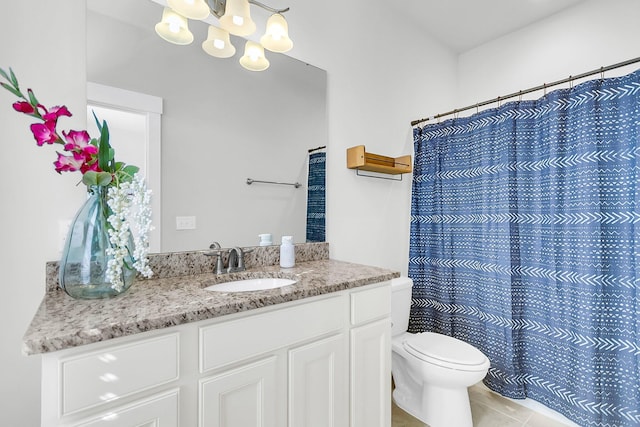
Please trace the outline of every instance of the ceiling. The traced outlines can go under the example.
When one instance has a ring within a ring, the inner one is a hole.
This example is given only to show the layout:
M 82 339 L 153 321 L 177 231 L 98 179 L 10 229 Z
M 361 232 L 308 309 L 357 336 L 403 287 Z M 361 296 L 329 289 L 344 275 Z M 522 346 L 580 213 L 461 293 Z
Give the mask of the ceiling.
M 586 0 L 404 0 L 388 2 L 388 7 L 396 9 L 399 14 L 423 27 L 430 35 L 456 53 L 462 53 L 489 41 L 495 39 L 573 6 L 584 2 Z
M 409 21 L 416 23 L 440 43 L 457 53 L 461 53 L 550 16 L 587 0 L 402 0 L 385 2 L 385 6 Z M 110 5 L 108 1 L 100 0 L 87 0 L 88 9 L 112 16 L 115 8 L 116 16 L 130 16 L 136 25 L 151 27 L 158 21 L 162 9 L 158 8 L 158 14 L 138 13 L 137 8 L 148 8 L 149 1 L 120 2 L 120 6 Z M 166 0 L 150 0 L 161 5 L 166 4 Z M 139 22 L 139 16 L 144 16 L 147 22 Z M 262 12 L 260 8 L 253 8 L 251 14 L 255 11 Z

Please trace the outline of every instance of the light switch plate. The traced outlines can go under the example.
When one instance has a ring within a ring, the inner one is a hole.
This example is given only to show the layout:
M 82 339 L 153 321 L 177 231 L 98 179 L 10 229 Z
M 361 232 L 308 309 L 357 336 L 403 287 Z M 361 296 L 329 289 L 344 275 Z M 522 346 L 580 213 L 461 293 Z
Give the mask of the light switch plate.
M 195 229 L 196 227 L 196 217 L 194 216 L 177 216 L 176 219 L 176 230 L 188 230 Z

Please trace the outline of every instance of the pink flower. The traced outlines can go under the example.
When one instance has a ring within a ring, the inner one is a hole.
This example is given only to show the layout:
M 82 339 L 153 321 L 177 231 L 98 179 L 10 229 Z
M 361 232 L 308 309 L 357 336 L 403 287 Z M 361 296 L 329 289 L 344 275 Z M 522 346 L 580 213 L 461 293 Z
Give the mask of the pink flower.
M 0 82 L 0 86 L 19 98 L 13 105 L 13 110 L 33 117 L 37 123 L 30 124 L 30 129 L 38 146 L 57 144 L 63 145 L 64 149 L 57 153 L 57 158 L 54 164 L 57 173 L 79 171 L 83 174 L 83 182 L 87 185 L 96 185 L 99 179 L 103 186 L 118 186 L 120 182 L 131 182 L 133 173 L 139 169 L 132 165 L 127 166 L 121 162 L 114 162 L 113 157 L 113 149 L 110 144 L 107 132 L 102 133 L 99 139 L 91 139 L 87 131 L 79 131 L 73 130 L 57 132 L 57 120 L 63 116 L 72 117 L 71 112 L 63 105 L 59 105 L 48 108 L 40 103 L 31 89 L 27 89 L 26 93 L 22 92 L 11 69 L 7 72 L 0 68 L 0 80 L 6 80 L 6 82 Z M 106 175 L 86 174 L 89 170 L 101 173 L 108 172 L 112 177 L 112 181 L 106 182 Z M 104 150 L 108 158 L 102 166 L 98 159 L 100 150 Z M 107 126 L 103 120 L 103 127 Z
M 54 162 L 55 169 L 59 173 L 66 171 L 75 171 L 79 170 L 83 165 L 85 160 L 83 155 L 79 153 L 75 153 L 71 156 L 66 156 L 58 152 L 58 160 Z
M 99 162 L 95 161 L 92 163 L 85 162 L 80 168 L 81 173 L 83 174 L 89 171 L 101 172 L 102 170 L 98 167 L 98 163 Z
M 58 140 L 58 136 L 56 132 L 56 125 L 55 121 L 46 121 L 43 123 L 36 123 L 31 125 L 30 127 L 38 146 L 42 146 L 45 143 L 52 144 Z
M 27 114 L 32 114 L 36 111 L 35 110 L 32 105 L 28 102 L 24 101 L 18 101 L 13 104 L 13 106 L 14 110 Z
M 37 110 L 39 111 L 35 112 L 41 116 L 47 114 L 47 110 L 46 107 L 41 104 L 37 104 Z
M 66 106 L 55 106 L 50 109 L 47 112 L 45 108 L 46 113 L 43 116 L 43 120 L 48 121 L 52 120 L 54 121 L 58 119 L 59 117 L 64 116 L 71 117 L 72 115 L 68 110 Z
M 98 153 L 98 149 L 96 146 L 89 144 L 90 137 L 87 131 L 76 131 L 72 130 L 67 133 L 63 131 L 63 135 L 67 142 L 63 148 L 67 151 L 80 151 L 87 155 L 94 155 Z

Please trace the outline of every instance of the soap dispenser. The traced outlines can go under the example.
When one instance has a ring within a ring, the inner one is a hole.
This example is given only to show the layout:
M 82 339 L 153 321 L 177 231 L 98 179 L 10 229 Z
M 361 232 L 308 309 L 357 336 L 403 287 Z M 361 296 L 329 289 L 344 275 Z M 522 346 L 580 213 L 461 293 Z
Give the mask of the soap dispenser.
M 266 234 L 260 234 L 258 235 L 260 239 L 259 244 L 259 246 L 268 246 L 272 245 L 272 235 L 268 233 L 264 233 Z
M 280 248 L 280 266 L 284 268 L 292 268 L 295 264 L 295 253 L 292 236 L 282 236 L 282 242 Z

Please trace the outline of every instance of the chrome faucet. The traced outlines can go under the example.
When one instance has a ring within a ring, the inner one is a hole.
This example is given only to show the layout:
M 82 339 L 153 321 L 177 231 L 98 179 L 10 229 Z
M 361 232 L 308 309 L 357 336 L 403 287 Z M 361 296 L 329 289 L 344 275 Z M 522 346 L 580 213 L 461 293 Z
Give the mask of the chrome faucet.
M 214 269 L 215 274 L 221 274 L 245 271 L 245 264 L 244 255 L 252 251 L 254 249 L 243 249 L 239 247 L 227 248 L 222 248 L 218 242 L 213 242 L 210 246 L 211 251 L 204 253 L 208 256 L 217 256 L 216 265 Z M 229 253 L 227 266 L 225 269 L 223 255 L 228 252 Z

